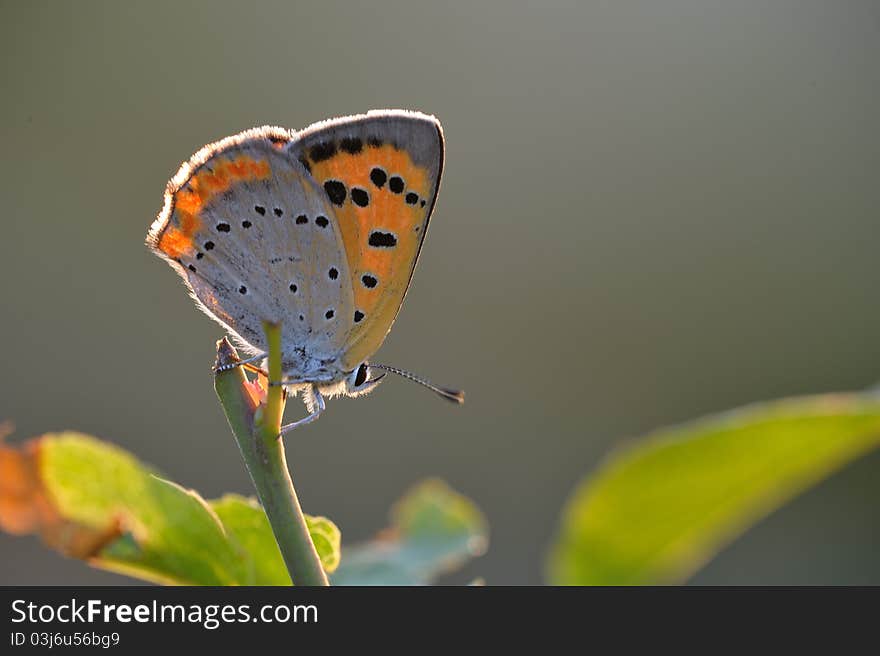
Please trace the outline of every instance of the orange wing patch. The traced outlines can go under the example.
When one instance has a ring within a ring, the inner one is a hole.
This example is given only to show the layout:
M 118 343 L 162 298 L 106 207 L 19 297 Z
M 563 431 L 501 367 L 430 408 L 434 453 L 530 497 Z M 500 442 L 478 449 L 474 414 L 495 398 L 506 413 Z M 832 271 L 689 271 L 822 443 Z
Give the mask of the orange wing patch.
M 346 149 L 344 141 L 342 150 L 334 150 L 330 157 L 314 148 L 308 153 L 311 174 L 326 191 L 338 218 L 352 280 L 356 315 L 345 319 L 352 322 L 343 364 L 353 368 L 379 348 L 393 322 L 409 283 L 424 233 L 426 218 L 431 203 L 432 183 L 427 170 L 415 165 L 407 152 L 388 144 L 381 145 L 357 144 Z
M 220 157 L 211 160 L 212 171 L 204 166 L 183 186 L 174 193 L 173 200 L 177 222 L 172 218 L 159 238 L 156 247 L 171 259 L 177 259 L 193 250 L 193 237 L 202 225 L 199 215 L 202 208 L 216 196 L 226 191 L 235 183 L 268 178 L 271 174 L 269 163 L 265 159 L 256 160 L 246 155 L 240 155 L 231 159 Z

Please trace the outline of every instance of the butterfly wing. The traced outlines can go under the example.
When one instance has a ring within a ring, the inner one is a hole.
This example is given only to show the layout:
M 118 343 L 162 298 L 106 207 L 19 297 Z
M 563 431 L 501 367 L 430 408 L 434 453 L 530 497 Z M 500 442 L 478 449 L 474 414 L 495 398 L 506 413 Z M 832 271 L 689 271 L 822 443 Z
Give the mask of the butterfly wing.
M 287 150 L 294 137 L 288 130 L 267 127 L 254 129 L 209 145 L 184 164 L 168 186 L 164 208 L 153 225 L 146 241 L 151 248 L 170 262 L 184 278 L 199 306 L 254 351 L 266 352 L 262 321 L 281 322 L 285 372 L 320 378 L 322 363 L 338 354 L 339 332 L 349 327 L 340 320 L 354 312 L 347 260 L 342 249 L 342 236 L 325 193 L 296 158 L 291 158 Z
M 420 113 L 388 110 L 323 122 L 302 131 L 288 147 L 291 157 L 308 170 L 332 207 L 337 218 L 351 281 L 352 311 L 349 330 L 336 336 L 341 340 L 340 365 L 350 371 L 380 347 L 394 321 L 408 289 L 439 189 L 444 153 L 442 128 L 435 118 Z

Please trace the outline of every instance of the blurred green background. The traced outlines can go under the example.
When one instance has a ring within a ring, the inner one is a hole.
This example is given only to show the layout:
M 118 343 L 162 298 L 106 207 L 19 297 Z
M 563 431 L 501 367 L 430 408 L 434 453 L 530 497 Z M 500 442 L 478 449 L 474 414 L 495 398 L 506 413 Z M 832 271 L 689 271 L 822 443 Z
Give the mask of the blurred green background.
M 71 427 L 117 443 L 206 497 L 252 488 L 211 387 L 210 367 L 220 328 L 195 310 L 174 272 L 142 246 L 146 230 L 160 207 L 165 182 L 191 153 L 208 141 L 266 122 L 298 129 L 326 117 L 386 107 L 414 108 L 438 115 L 446 130 L 449 156 L 440 198 L 410 294 L 380 358 L 467 391 L 468 403 L 456 409 L 403 380 L 390 380 L 367 399 L 333 401 L 321 421 L 287 438 L 288 457 L 305 511 L 329 516 L 342 528 L 344 543 L 367 538 L 386 522 L 387 506 L 417 479 L 436 474 L 476 501 L 492 528 L 490 551 L 450 581 L 483 576 L 489 584 L 537 584 L 561 506 L 575 482 L 613 446 L 646 430 L 755 400 L 802 393 L 866 387 L 880 380 L 880 306 L 877 259 L 880 218 L 880 6 L 875 2 L 500 2 L 458 3 L 230 2 L 0 2 L 2 72 L 0 187 L 5 215 L 0 251 L 3 363 L 0 416 L 16 423 L 18 438 Z M 880 583 L 880 455 L 874 453 L 830 479 L 742 536 L 694 578 L 693 583 Z M 0 584 L 90 584 L 130 582 L 57 556 L 33 539 L 0 535 Z M 300 417 L 302 405 L 290 405 L 287 418 Z

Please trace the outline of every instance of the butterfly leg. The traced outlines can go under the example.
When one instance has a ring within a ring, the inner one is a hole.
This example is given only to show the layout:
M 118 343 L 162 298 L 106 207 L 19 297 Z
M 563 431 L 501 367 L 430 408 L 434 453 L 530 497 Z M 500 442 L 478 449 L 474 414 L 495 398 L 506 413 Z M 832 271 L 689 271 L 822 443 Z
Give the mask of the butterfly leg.
M 267 354 L 264 353 L 231 363 L 221 365 L 213 369 L 214 373 L 220 373 L 228 371 L 240 366 L 244 366 L 251 371 L 255 369 L 259 372 L 263 371 L 258 368 L 249 366 L 254 362 L 267 358 Z
M 279 438 L 288 432 L 315 421 L 325 409 L 325 402 L 323 397 L 317 387 L 313 386 L 304 392 L 306 396 L 306 404 L 310 409 L 310 414 L 303 418 L 294 422 L 281 427 L 280 431 Z

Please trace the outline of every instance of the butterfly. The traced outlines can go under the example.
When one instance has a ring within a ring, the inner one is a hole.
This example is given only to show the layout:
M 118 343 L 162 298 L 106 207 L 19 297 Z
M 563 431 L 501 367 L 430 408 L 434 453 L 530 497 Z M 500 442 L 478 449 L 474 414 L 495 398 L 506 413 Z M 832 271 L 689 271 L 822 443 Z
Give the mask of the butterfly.
M 288 393 L 301 393 L 309 415 L 282 428 L 282 433 L 315 420 L 325 410 L 325 399 L 336 395 L 359 396 L 375 388 L 388 371 L 423 385 L 449 400 L 462 403 L 464 393 L 442 388 L 404 370 L 368 362 L 389 333 L 408 289 L 438 193 L 444 160 L 444 139 L 441 124 L 432 116 L 404 110 L 384 110 L 319 122 L 299 132 L 266 125 L 206 145 L 185 162 L 167 185 L 163 207 L 150 229 L 145 243 L 181 275 L 199 309 L 222 325 L 249 356 L 231 366 L 248 365 L 268 357 L 263 322 L 280 323 L 283 381 Z

